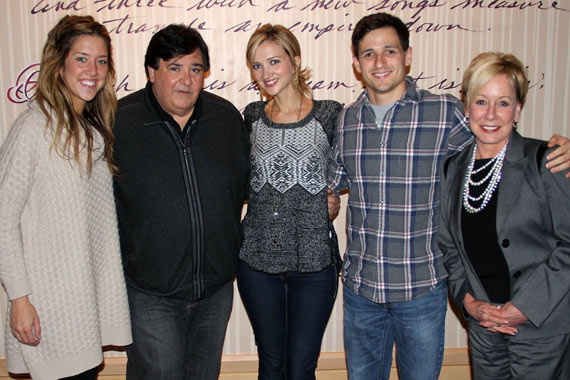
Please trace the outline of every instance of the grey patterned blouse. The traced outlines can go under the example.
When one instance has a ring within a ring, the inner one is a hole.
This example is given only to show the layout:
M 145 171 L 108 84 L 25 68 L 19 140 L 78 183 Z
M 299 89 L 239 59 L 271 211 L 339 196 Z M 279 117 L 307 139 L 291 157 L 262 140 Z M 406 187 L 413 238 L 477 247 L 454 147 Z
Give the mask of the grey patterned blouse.
M 296 123 L 278 124 L 270 121 L 264 110 L 266 102 L 255 102 L 248 105 L 244 113 L 246 123 L 250 129 L 251 155 L 251 176 L 247 214 L 243 222 L 244 240 L 240 253 L 240 259 L 246 262 L 251 268 L 269 273 L 281 273 L 290 271 L 313 272 L 321 270 L 331 264 L 327 199 L 327 164 L 336 117 L 343 106 L 334 101 L 313 101 L 313 108 L 307 116 Z

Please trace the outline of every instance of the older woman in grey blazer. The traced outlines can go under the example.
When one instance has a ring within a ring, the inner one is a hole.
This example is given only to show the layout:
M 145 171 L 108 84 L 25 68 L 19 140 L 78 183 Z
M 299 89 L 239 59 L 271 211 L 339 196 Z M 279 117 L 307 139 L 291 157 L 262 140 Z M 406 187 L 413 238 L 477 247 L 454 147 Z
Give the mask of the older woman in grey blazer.
M 515 56 L 498 53 L 483 53 L 473 59 L 463 77 L 462 98 L 475 140 L 470 148 L 445 163 L 442 185 L 441 218 L 439 240 L 449 274 L 449 284 L 453 299 L 460 308 L 469 325 L 469 339 L 474 379 L 570 379 L 570 183 L 561 172 L 553 174 L 545 167 L 548 150 L 545 142 L 522 137 L 515 129 L 527 94 L 528 82 L 524 66 Z

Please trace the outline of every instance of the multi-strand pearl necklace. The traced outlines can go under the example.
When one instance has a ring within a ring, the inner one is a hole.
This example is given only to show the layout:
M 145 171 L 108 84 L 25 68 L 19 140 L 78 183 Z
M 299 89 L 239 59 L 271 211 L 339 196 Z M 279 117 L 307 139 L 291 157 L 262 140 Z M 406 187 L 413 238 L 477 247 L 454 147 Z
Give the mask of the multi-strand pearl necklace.
M 501 179 L 501 173 L 508 142 L 507 142 L 499 152 L 499 153 L 483 166 L 474 170 L 475 158 L 476 157 L 477 145 L 475 145 L 470 163 L 469 164 L 465 180 L 463 192 L 463 205 L 466 211 L 470 213 L 476 213 L 484 209 L 492 197 L 494 192 L 498 186 Z M 486 188 L 479 196 L 475 197 L 470 195 L 470 186 L 474 187 L 483 185 L 483 184 L 488 181 Z M 473 181 L 473 176 L 492 165 L 491 168 L 484 178 L 478 181 Z M 470 202 L 480 202 L 482 200 L 481 205 L 478 207 L 473 206 Z

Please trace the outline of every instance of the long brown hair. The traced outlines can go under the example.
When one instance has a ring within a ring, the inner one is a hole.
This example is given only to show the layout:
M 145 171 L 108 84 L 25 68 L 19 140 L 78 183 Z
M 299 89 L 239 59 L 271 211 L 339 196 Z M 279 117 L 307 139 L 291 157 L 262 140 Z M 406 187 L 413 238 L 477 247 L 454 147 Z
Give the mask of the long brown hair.
M 80 153 L 82 149 L 87 148 L 87 174 L 91 173 L 93 162 L 93 128 L 100 133 L 104 141 L 104 157 L 111 172 L 117 171 L 112 159 L 114 137 L 112 131 L 117 103 L 116 95 L 114 90 L 115 72 L 112 58 L 111 39 L 106 29 L 102 24 L 95 22 L 91 16 L 79 16 L 74 15 L 63 17 L 49 33 L 43 51 L 36 94 L 35 98 L 53 130 L 52 146 L 62 158 L 75 160 L 81 169 Z M 76 38 L 83 35 L 90 35 L 100 37 L 105 42 L 108 52 L 108 75 L 104 85 L 92 101 L 87 102 L 81 114 L 77 113 L 74 107 L 71 93 L 65 84 L 61 74 L 65 61 Z M 54 118 L 58 121 L 53 125 Z

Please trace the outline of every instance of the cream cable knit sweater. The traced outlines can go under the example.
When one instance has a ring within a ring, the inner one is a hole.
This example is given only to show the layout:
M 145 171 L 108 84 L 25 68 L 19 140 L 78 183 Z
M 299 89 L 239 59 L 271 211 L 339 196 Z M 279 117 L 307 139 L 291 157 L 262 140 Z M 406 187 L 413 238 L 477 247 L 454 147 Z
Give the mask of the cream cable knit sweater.
M 27 295 L 38 312 L 42 329 L 41 343 L 36 347 L 20 344 L 11 334 L 8 311 L 6 334 L 7 362 L 8 371 L 16 373 L 29 372 L 34 380 L 45 379 L 56 379 L 76 374 L 97 366 L 102 360 L 102 345 L 126 345 L 132 342 L 128 306 L 120 257 L 116 217 L 111 178 L 106 162 L 102 159 L 102 138 L 97 134 L 94 144 L 95 148 L 92 176 L 80 175 L 76 162 L 62 159 L 54 149 L 50 149 L 51 135 L 46 132 L 46 119 L 33 100 L 15 122 L 0 150 L 0 278 L 10 300 Z

